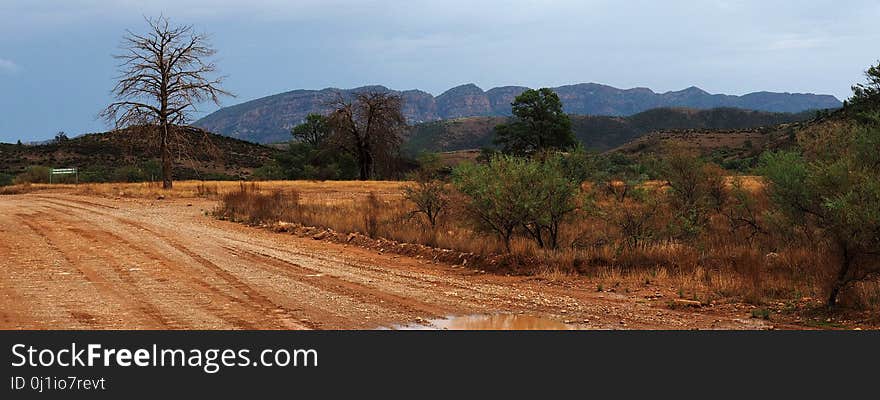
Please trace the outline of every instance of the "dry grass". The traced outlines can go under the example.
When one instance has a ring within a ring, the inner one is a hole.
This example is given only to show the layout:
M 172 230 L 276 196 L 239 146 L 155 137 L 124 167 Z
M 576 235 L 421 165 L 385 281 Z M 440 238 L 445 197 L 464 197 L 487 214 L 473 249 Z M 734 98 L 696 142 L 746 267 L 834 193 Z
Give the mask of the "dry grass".
M 253 197 L 256 206 L 267 196 L 283 201 L 291 196 L 297 198 L 295 206 L 287 205 L 289 212 L 277 219 L 309 226 L 326 227 L 342 233 L 356 232 L 404 243 L 414 243 L 480 255 L 499 264 L 496 269 L 532 274 L 551 281 L 564 280 L 573 275 L 585 276 L 606 287 L 635 287 L 654 285 L 677 288 L 680 296 L 703 302 L 733 300 L 759 304 L 784 300 L 823 299 L 834 263 L 831 256 L 813 248 L 785 244 L 783 238 L 762 238 L 760 243 L 745 238 L 743 232 L 731 229 L 721 214 L 715 216 L 701 239 L 693 244 L 661 239 L 630 247 L 621 241 L 619 229 L 604 220 L 580 214 L 562 228 L 561 239 L 564 247 L 557 251 L 542 250 L 526 238 L 515 238 L 512 244 L 512 255 L 504 255 L 504 245 L 493 236 L 473 231 L 463 217 L 462 209 L 454 209 L 441 219 L 436 229 L 431 229 L 426 221 L 409 216 L 414 209 L 400 194 L 402 182 L 329 182 L 304 184 L 291 182 L 286 184 L 262 185 L 255 189 L 260 195 Z M 876 282 L 867 282 L 850 289 L 844 300 L 849 306 L 872 309 L 880 306 L 880 291 Z M 759 190 L 762 186 L 758 178 L 747 178 L 742 185 L 749 190 Z M 462 205 L 461 199 L 452 199 L 452 205 Z M 661 216 L 657 223 L 666 223 Z M 259 205 L 253 213 L 260 214 Z
M 241 183 L 237 181 L 205 181 L 191 180 L 187 181 L 175 181 L 172 191 L 161 189 L 161 182 L 121 183 L 57 184 L 31 184 L 3 187 L 11 192 L 22 193 L 40 191 L 62 191 L 70 193 L 108 197 L 153 198 L 160 196 L 168 198 L 219 198 L 220 194 L 241 190 Z M 296 191 L 315 203 L 330 204 L 337 202 L 345 203 L 355 199 L 365 197 L 371 192 L 375 192 L 380 198 L 391 197 L 400 198 L 401 181 L 370 181 L 366 182 L 352 181 L 261 181 L 258 186 L 260 191 Z
M 12 195 L 19 194 L 28 193 L 32 191 L 32 185 L 28 183 L 20 184 L 5 186 L 0 187 L 0 195 Z
M 585 214 L 576 215 L 560 232 L 561 249 L 553 251 L 539 249 L 531 240 L 516 237 L 512 244 L 512 255 L 503 255 L 505 246 L 495 237 L 474 231 L 463 217 L 462 199 L 451 198 L 452 208 L 433 230 L 420 215 L 411 217 L 414 206 L 402 197 L 403 182 L 351 182 L 271 181 L 257 183 L 181 181 L 169 192 L 153 184 L 32 185 L 25 190 L 66 190 L 84 194 L 113 197 L 197 197 L 221 200 L 216 213 L 223 218 L 253 224 L 273 224 L 281 221 L 331 229 L 343 233 L 359 233 L 403 243 L 413 243 L 478 255 L 496 264 L 489 268 L 485 265 L 475 267 L 511 272 L 531 274 L 550 281 L 564 281 L 574 275 L 584 277 L 604 288 L 626 288 L 663 287 L 673 290 L 683 297 L 704 302 L 732 300 L 760 304 L 799 300 L 803 298 L 824 299 L 834 266 L 832 256 L 805 243 L 788 242 L 786 238 L 759 236 L 751 241 L 742 229 L 732 230 L 723 215 L 715 215 L 705 232 L 697 242 L 681 242 L 669 239 L 647 241 L 634 246 L 625 245 L 618 228 L 606 220 Z M 874 281 L 857 284 L 841 296 L 841 303 L 860 309 L 880 309 L 880 283 Z M 760 178 L 746 178 L 742 186 L 752 192 L 761 191 Z M 655 229 L 666 222 L 662 213 Z

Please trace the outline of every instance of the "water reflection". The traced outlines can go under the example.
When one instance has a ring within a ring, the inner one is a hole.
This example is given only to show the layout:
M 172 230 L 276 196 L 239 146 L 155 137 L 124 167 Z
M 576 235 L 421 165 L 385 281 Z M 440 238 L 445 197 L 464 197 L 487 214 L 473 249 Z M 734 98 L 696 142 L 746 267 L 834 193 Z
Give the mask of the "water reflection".
M 573 326 L 556 321 L 527 315 L 507 314 L 490 314 L 486 315 L 477 315 L 455 316 L 442 319 L 429 320 L 422 324 L 416 324 L 396 327 L 393 329 L 404 330 L 519 330 L 574 330 Z

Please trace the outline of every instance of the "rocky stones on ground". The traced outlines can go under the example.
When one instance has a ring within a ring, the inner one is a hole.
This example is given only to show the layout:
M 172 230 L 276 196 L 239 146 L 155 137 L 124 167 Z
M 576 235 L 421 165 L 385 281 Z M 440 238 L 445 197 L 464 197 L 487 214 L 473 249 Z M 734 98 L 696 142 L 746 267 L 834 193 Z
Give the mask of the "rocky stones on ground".
M 325 231 L 322 231 L 312 236 L 312 239 L 317 240 L 321 240 L 325 239 L 329 236 L 330 236 L 329 232 Z
M 693 300 L 681 299 L 673 299 L 673 304 L 677 306 L 691 307 L 695 307 L 698 308 L 702 306 L 702 303 L 698 301 Z

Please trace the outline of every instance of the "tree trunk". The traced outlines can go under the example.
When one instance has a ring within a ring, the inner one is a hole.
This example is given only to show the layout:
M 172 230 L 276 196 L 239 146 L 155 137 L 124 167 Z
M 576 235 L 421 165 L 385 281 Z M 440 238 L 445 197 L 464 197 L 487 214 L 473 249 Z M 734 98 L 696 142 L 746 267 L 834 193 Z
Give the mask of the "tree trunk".
M 837 303 L 837 299 L 840 292 L 847 283 L 847 275 L 850 268 L 851 260 L 851 255 L 846 245 L 842 245 L 842 263 L 840 269 L 834 282 L 832 285 L 827 302 L 827 307 L 830 308 L 834 307 Z
M 549 243 L 552 250 L 558 250 L 558 239 L 559 227 L 559 223 L 551 223 L 551 224 L 548 230 L 549 232 Z
M 364 181 L 368 180 L 369 175 L 368 170 L 365 163 L 364 162 L 360 162 L 359 171 L 359 180 Z
M 502 238 L 507 254 L 512 254 L 511 244 L 511 240 L 513 232 L 513 229 L 506 229 L 506 227 L 502 234 Z
M 161 146 L 160 150 L 161 154 L 162 174 L 163 180 L 163 189 L 169 190 L 172 189 L 172 167 L 171 154 L 168 142 L 168 128 L 166 123 L 163 123 L 161 137 Z
M 360 171 L 359 175 L 359 179 L 363 181 L 369 180 L 371 178 L 372 162 L 372 158 L 368 151 L 362 149 L 359 153 L 359 167 Z

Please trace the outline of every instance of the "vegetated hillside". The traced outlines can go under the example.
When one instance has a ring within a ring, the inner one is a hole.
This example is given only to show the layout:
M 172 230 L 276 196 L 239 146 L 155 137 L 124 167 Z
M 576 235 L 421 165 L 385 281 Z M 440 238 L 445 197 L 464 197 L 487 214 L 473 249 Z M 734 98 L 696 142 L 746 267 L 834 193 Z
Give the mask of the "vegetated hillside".
M 125 180 L 127 176 L 139 174 L 148 179 L 153 175 L 158 179 L 158 146 L 146 132 L 135 128 L 111 132 L 87 134 L 60 142 L 55 141 L 39 145 L 21 145 L 0 143 L 0 173 L 15 175 L 22 172 L 29 166 L 41 166 L 58 168 L 75 167 L 80 170 L 80 179 L 88 181 Z M 197 128 L 179 127 L 175 134 L 185 146 L 171 147 L 175 158 L 174 179 L 229 179 L 246 177 L 269 160 L 280 150 L 210 133 Z
M 403 146 L 404 153 L 415 155 L 421 152 L 441 152 L 483 148 L 492 146 L 494 126 L 507 122 L 509 117 L 467 117 L 454 119 L 429 122 L 415 125 L 411 127 Z
M 269 143 L 287 140 L 292 127 L 302 122 L 308 113 L 325 113 L 329 111 L 328 103 L 338 95 L 349 96 L 357 92 L 371 91 L 392 92 L 401 95 L 404 101 L 404 113 L 410 124 L 477 116 L 511 116 L 511 101 L 528 88 L 519 86 L 498 87 L 485 91 L 472 83 L 450 89 L 436 97 L 421 90 L 394 91 L 383 86 L 368 86 L 352 89 L 297 90 L 261 98 L 221 109 L 197 121 L 194 125 L 220 134 L 260 143 Z M 557 87 L 553 89 L 559 96 L 567 113 L 581 115 L 628 116 L 652 109 L 667 107 L 681 107 L 699 109 L 726 107 L 772 112 L 801 112 L 806 110 L 838 108 L 843 104 L 833 96 L 826 95 L 759 92 L 740 96 L 711 94 L 695 87 L 673 92 L 656 93 L 647 88 L 621 89 L 593 83 Z
M 813 118 L 808 120 L 752 129 L 722 130 L 695 129 L 691 130 L 671 130 L 652 133 L 613 149 L 634 158 L 649 154 L 661 154 L 671 148 L 684 148 L 693 150 L 726 168 L 745 171 L 757 165 L 758 158 L 764 152 L 799 147 L 799 141 L 806 137 L 820 137 L 836 129 L 840 129 L 840 125 L 853 125 L 860 119 L 859 111 L 851 108 L 819 113 Z
M 646 111 L 629 117 L 587 116 L 571 115 L 573 129 L 578 140 L 588 149 L 603 151 L 622 145 L 653 131 L 690 129 L 723 130 L 754 128 L 806 120 L 814 116 L 815 112 L 804 112 L 796 114 L 759 112 L 728 108 L 705 110 L 698 110 L 675 108 L 665 108 Z M 493 129 L 496 125 L 506 122 L 507 117 L 471 117 L 442 121 L 431 122 L 415 125 L 411 130 L 404 147 L 405 153 L 416 154 L 423 151 L 438 152 L 472 149 L 491 146 L 493 138 Z
M 662 130 L 644 135 L 611 150 L 632 157 L 638 158 L 648 155 L 660 155 L 672 149 L 684 149 L 695 152 L 728 169 L 746 171 L 757 165 L 758 158 L 763 152 L 791 148 L 798 145 L 798 137 L 805 135 L 821 135 L 823 131 L 828 129 L 827 124 L 832 124 L 850 121 L 850 117 L 843 112 L 840 111 L 828 114 L 824 113 L 809 120 L 753 128 L 731 129 L 712 129 L 708 128 L 688 129 L 672 129 Z

